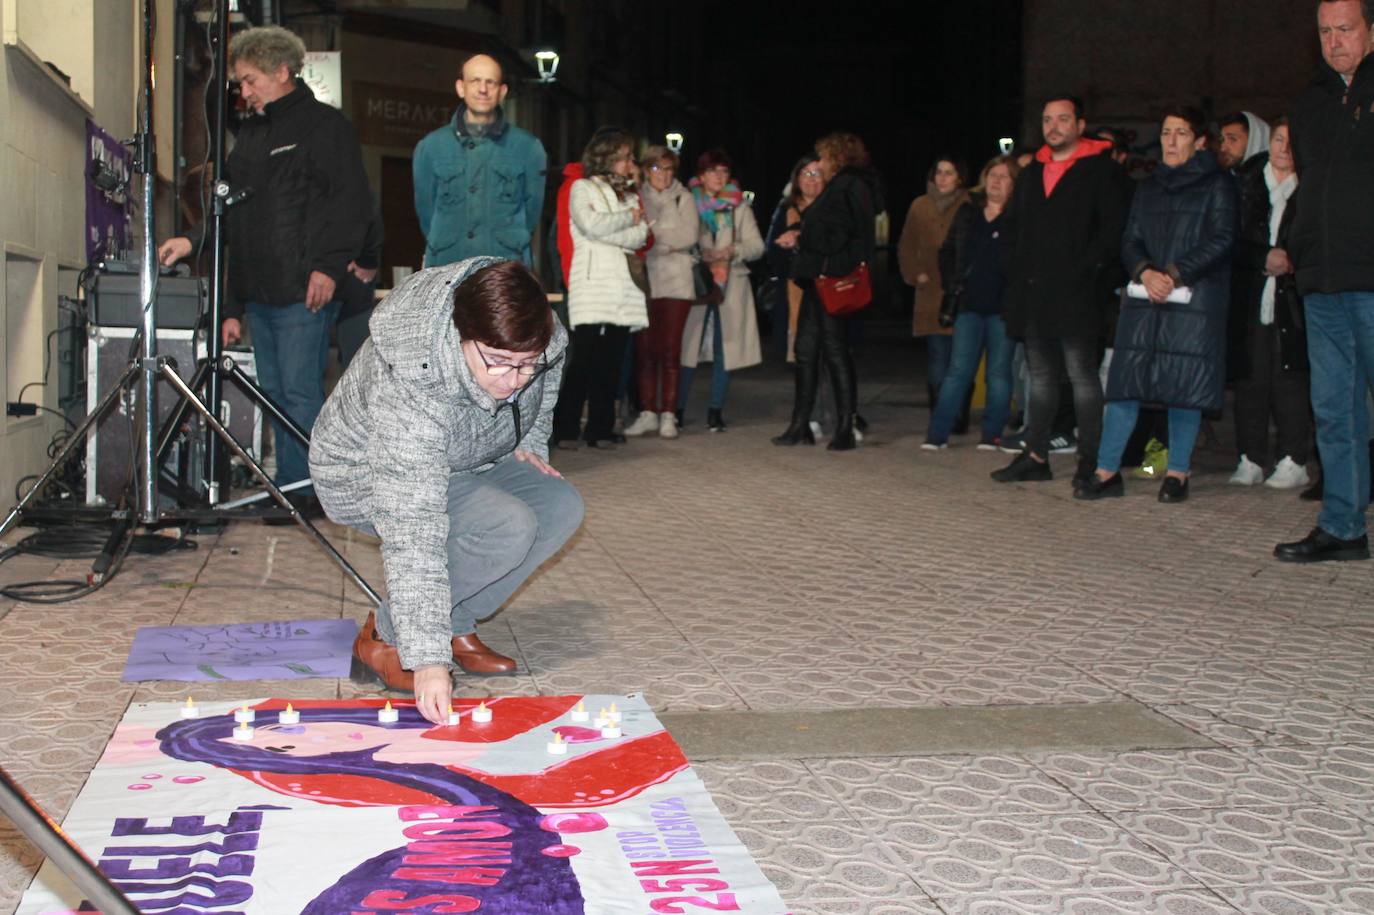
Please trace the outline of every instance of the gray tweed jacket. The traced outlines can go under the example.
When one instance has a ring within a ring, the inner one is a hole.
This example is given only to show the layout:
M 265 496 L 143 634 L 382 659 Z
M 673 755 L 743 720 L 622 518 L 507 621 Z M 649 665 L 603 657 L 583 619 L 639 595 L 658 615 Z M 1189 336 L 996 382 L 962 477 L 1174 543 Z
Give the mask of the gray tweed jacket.
M 460 338 L 451 318 L 453 288 L 475 270 L 501 260 L 484 256 L 415 273 L 377 306 L 369 323 L 371 334 L 327 400 L 312 431 L 309 459 L 315 493 L 331 520 L 354 526 L 371 525 L 381 538 L 387 590 L 402 666 L 450 665 L 450 590 L 446 548 L 450 520 L 446 512 L 449 474 L 484 472 L 519 448 L 547 459 L 553 412 L 561 380 L 567 333 L 555 317 L 555 333 L 544 355 L 552 366 L 525 388 L 514 402 L 497 402 L 476 382 L 459 348 Z

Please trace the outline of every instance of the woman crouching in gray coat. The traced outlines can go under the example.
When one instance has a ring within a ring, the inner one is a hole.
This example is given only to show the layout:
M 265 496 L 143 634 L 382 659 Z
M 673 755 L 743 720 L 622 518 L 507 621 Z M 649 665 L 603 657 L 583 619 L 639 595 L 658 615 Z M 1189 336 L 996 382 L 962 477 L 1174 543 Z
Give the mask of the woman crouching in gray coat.
M 520 585 L 573 535 L 584 517 L 581 496 L 546 461 L 567 336 L 534 276 L 519 262 L 481 257 L 416 273 L 378 305 L 370 321 L 371 334 L 328 399 L 311 433 L 310 469 L 317 496 L 330 518 L 380 537 L 389 597 L 368 617 L 354 645 L 354 658 L 390 688 L 415 692 L 419 712 L 434 723 L 447 724 L 452 667 L 479 674 L 512 673 L 516 662 L 491 650 L 475 635 L 475 621 L 493 615 Z

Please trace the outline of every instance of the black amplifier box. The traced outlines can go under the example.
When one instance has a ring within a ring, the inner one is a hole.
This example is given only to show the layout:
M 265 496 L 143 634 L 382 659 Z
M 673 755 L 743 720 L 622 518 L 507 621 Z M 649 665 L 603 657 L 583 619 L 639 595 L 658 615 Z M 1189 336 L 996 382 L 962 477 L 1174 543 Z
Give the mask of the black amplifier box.
M 107 273 L 99 272 L 93 276 L 89 290 L 89 319 L 91 324 L 103 327 L 142 327 L 142 305 L 139 275 L 133 274 Z M 191 330 L 196 328 L 206 296 L 205 281 L 201 278 L 177 276 L 159 276 L 156 289 L 157 327 L 165 329 Z

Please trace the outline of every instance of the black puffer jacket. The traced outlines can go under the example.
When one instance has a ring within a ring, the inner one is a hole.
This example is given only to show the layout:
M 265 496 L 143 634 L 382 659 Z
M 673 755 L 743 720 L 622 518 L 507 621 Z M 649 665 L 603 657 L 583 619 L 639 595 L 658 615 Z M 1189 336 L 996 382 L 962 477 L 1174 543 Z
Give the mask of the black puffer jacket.
M 1224 402 L 1225 328 L 1229 297 L 1231 258 L 1238 232 L 1237 194 L 1234 180 L 1220 168 L 1213 153 L 1203 150 L 1177 168 L 1160 165 L 1135 194 L 1122 244 L 1122 262 L 1132 279 L 1137 281 L 1147 267 L 1172 275 L 1176 285 L 1192 288 L 1192 302 L 1154 304 L 1146 300 L 1126 298 L 1119 320 L 1106 394 L 1108 400 L 1138 400 L 1170 407 L 1219 410 Z
M 361 253 L 373 207 L 358 140 L 351 124 L 341 112 L 317 100 L 303 81 L 289 94 L 264 106 L 263 114 L 244 122 L 226 164 L 227 176 L 236 190 L 251 189 L 251 196 L 228 210 L 229 278 L 233 300 L 226 305 L 224 317 L 240 317 L 246 301 L 279 306 L 304 301 L 310 272 L 320 271 L 342 285 L 348 264 Z
M 847 166 L 834 176 L 817 199 L 804 211 L 796 256 L 793 261 L 792 278 L 802 280 L 813 280 L 820 276 L 840 277 L 851 273 L 862 263 L 872 263 L 875 246 L 875 215 L 882 207 L 882 191 L 877 175 L 872 169 Z
M 1291 116 L 1291 142 L 1300 182 L 1296 197 L 1297 211 L 1290 239 L 1290 255 L 1295 263 L 1298 287 L 1302 294 L 1374 291 L 1374 54 L 1363 61 L 1348 89 L 1341 77 L 1324 63 L 1322 76 L 1295 101 Z

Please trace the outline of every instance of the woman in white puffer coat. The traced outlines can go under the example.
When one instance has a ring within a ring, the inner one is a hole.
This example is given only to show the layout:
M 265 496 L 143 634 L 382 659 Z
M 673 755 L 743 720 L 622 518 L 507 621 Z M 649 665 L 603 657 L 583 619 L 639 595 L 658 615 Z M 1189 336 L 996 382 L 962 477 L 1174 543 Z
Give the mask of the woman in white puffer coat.
M 646 292 L 636 281 L 629 261 L 647 241 L 648 229 L 635 186 L 634 137 L 616 128 L 602 128 L 594 135 L 582 155 L 583 176 L 570 189 L 568 212 L 574 252 L 568 278 L 568 312 L 573 348 L 555 415 L 554 438 L 560 448 L 576 448 L 579 439 L 596 448 L 612 447 L 620 438 L 613 432 L 615 395 L 630 331 L 648 326 Z M 579 429 L 584 403 L 587 408 L 586 429 Z

